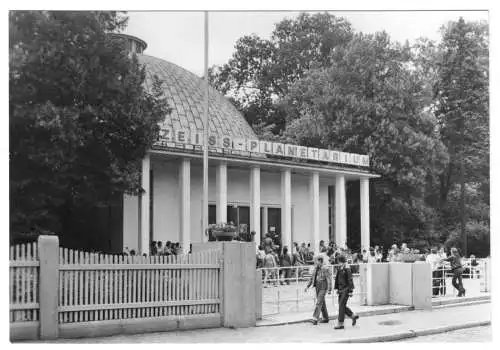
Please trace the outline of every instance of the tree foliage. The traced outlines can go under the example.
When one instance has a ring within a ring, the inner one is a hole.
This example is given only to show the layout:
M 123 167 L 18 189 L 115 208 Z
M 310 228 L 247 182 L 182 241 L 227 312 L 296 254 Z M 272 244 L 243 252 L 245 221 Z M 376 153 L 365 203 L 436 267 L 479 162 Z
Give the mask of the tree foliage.
M 12 11 L 9 16 L 10 34 L 10 70 L 9 75 L 10 97 L 10 173 L 11 229 L 26 230 L 35 226 L 61 233 L 68 227 L 69 213 L 81 208 L 105 203 L 121 192 L 140 190 L 139 175 L 140 161 L 151 144 L 157 131 L 157 124 L 169 111 L 160 88 L 161 82 L 157 81 L 153 92 L 144 91 L 145 70 L 139 65 L 136 57 L 128 55 L 122 41 L 107 35 L 125 28 L 127 18 L 120 13 L 106 12 Z
M 447 147 L 450 158 L 437 186 L 439 209 L 443 218 L 443 228 L 450 232 L 457 232 L 456 223 L 465 215 L 467 235 L 477 238 L 490 239 L 485 235 L 476 233 L 489 231 L 489 214 L 477 216 L 475 208 L 488 208 L 484 212 L 489 212 L 489 81 L 488 26 L 483 22 L 465 22 L 461 17 L 458 21 L 449 23 L 442 27 L 442 40 L 435 55 L 428 55 L 428 61 L 437 67 L 434 84 L 435 99 L 433 109 L 439 122 L 441 137 Z M 464 185 L 463 196 L 467 206 L 465 212 L 455 210 L 457 183 L 461 182 L 459 177 L 461 164 L 464 168 Z M 473 197 L 474 207 L 469 206 Z M 473 188 L 474 196 L 470 195 Z
M 433 220 L 432 210 L 425 204 L 425 191 L 426 179 L 441 168 L 447 159 L 446 150 L 436 129 L 437 121 L 433 114 L 425 110 L 430 99 L 419 74 L 411 68 L 412 58 L 409 46 L 393 44 L 386 33 L 371 35 L 357 34 L 345 48 L 337 52 L 335 62 L 328 68 L 311 70 L 293 85 L 284 103 L 288 106 L 287 114 L 290 121 L 284 134 L 287 139 L 295 139 L 298 143 L 370 155 L 372 170 L 383 177 L 375 181 L 374 192 L 378 205 L 373 207 L 372 211 L 377 223 L 375 231 L 381 231 L 391 236 L 403 234 L 407 236 L 423 231 L 423 227 Z
M 235 100 L 249 123 L 253 125 L 261 124 L 270 125 L 274 134 L 278 134 L 285 128 L 285 113 L 279 101 L 286 96 L 291 85 L 305 74 L 311 68 L 328 66 L 331 62 L 332 55 L 336 48 L 348 44 L 353 34 L 350 23 L 344 19 L 326 13 L 312 14 L 303 13 L 292 19 L 287 18 L 277 24 L 269 40 L 260 38 L 256 35 L 244 36 L 236 42 L 234 54 L 228 63 L 220 67 L 212 67 L 210 71 L 210 81 L 217 89 Z
M 371 155 L 371 170 L 381 175 L 380 179 L 372 181 L 372 238 L 381 243 L 392 244 L 392 240 L 426 240 L 430 243 L 457 243 L 457 224 L 460 220 L 458 182 L 461 159 L 465 162 L 465 192 L 468 236 L 480 250 L 487 251 L 489 235 L 489 155 L 488 30 L 486 23 L 466 22 L 461 18 L 442 27 L 442 40 L 436 43 L 423 37 L 412 44 L 394 44 L 385 32 L 368 35 L 353 32 L 349 23 L 344 19 L 327 14 L 301 15 L 294 19 L 287 19 L 277 24 L 270 40 L 265 40 L 255 35 L 241 38 L 236 45 L 234 54 L 227 64 L 212 69 L 212 81 L 219 90 L 232 98 L 262 138 Z M 350 187 L 351 200 L 359 200 L 359 192 Z M 359 230 L 359 224 L 349 224 L 350 229 Z M 357 237 L 357 231 L 348 233 Z

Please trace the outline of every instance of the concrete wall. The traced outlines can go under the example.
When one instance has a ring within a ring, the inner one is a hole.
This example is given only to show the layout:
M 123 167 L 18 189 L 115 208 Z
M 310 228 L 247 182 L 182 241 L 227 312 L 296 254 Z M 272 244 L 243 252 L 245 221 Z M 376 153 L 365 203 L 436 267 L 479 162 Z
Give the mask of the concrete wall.
M 415 309 L 432 309 L 432 273 L 430 264 L 426 263 L 412 263 L 412 297 L 413 299 L 412 304 Z
M 390 298 L 389 268 L 389 264 L 385 263 L 373 263 L 371 264 L 366 264 L 367 268 L 366 276 L 367 288 L 366 286 L 367 298 L 367 305 L 384 305 L 389 304 Z
M 224 276 L 223 299 L 223 327 L 252 327 L 256 325 L 256 312 L 255 281 L 256 277 L 255 268 L 256 263 L 255 250 L 255 243 L 228 242 L 224 242 L 223 247 L 224 264 L 223 271 Z
M 413 290 L 412 267 L 413 264 L 407 263 L 389 263 L 389 288 L 390 292 L 389 301 L 390 304 L 403 305 L 412 305 L 413 300 L 412 295 Z

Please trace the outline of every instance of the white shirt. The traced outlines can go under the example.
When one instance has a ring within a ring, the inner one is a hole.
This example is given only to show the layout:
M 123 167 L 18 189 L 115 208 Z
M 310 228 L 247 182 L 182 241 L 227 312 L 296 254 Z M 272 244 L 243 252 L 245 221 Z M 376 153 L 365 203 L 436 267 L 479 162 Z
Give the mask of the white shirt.
M 433 271 L 437 270 L 440 264 L 441 258 L 438 254 L 429 254 L 426 258 L 426 262 L 429 263 L 430 263 L 432 271 Z

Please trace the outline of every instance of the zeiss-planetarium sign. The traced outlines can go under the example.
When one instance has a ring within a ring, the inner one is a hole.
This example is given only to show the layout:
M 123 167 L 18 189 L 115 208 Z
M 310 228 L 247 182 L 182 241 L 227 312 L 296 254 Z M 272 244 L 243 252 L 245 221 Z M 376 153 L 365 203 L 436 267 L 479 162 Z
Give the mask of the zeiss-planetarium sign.
M 366 155 L 355 154 L 324 149 L 272 142 L 253 139 L 235 138 L 228 136 L 209 135 L 208 142 L 209 151 L 219 153 L 228 153 L 245 156 L 252 156 L 252 154 L 262 154 L 290 158 L 336 163 L 359 166 L 369 166 L 369 157 Z M 203 147 L 203 133 L 184 130 L 176 130 L 161 128 L 158 138 L 154 145 L 157 148 L 169 148 L 182 149 L 194 151 L 202 151 Z

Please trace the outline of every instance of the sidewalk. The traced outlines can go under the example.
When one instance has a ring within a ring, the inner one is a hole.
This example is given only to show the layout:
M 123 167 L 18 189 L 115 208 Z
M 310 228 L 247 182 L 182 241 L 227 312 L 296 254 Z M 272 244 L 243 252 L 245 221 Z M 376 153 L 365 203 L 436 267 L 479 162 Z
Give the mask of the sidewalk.
M 313 308 L 311 308 L 308 312 L 301 312 L 287 313 L 265 316 L 263 316 L 262 320 L 257 321 L 257 327 L 277 326 L 291 324 L 308 322 L 311 320 Z M 354 304 L 350 304 L 352 309 L 354 310 L 362 317 L 381 315 L 401 312 L 412 311 L 414 307 L 408 306 L 391 305 L 369 306 L 362 306 Z M 490 293 L 483 293 L 483 295 L 466 297 L 459 299 L 452 297 L 439 298 L 432 301 L 433 307 L 448 306 L 452 303 L 458 305 L 488 302 L 492 299 Z M 330 320 L 336 320 L 337 316 L 337 310 L 328 305 L 328 308 Z
M 281 326 L 232 329 L 223 328 L 177 332 L 124 335 L 102 338 L 76 339 L 67 340 L 61 339 L 56 343 L 256 343 L 279 342 L 284 343 L 307 342 L 320 342 L 324 343 L 335 342 L 370 342 L 391 341 L 423 335 L 427 335 L 464 328 L 488 325 L 491 321 L 491 303 L 486 303 L 477 305 L 458 306 L 429 311 L 413 311 L 365 317 L 360 318 L 356 327 L 351 327 L 350 320 L 346 320 L 346 329 L 333 331 L 334 322 L 314 326 L 310 323 L 281 325 Z

